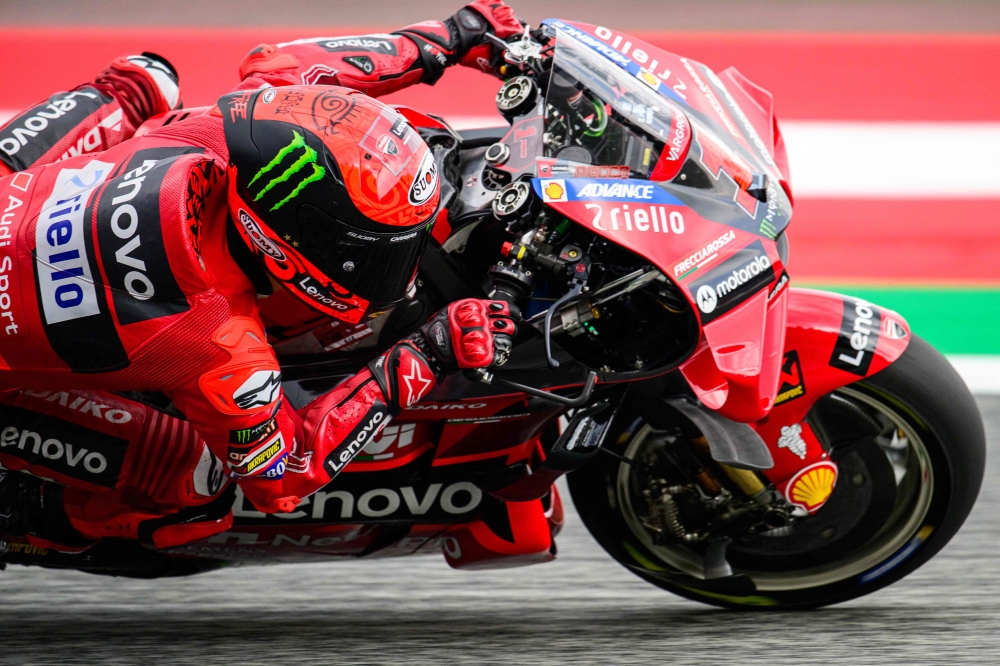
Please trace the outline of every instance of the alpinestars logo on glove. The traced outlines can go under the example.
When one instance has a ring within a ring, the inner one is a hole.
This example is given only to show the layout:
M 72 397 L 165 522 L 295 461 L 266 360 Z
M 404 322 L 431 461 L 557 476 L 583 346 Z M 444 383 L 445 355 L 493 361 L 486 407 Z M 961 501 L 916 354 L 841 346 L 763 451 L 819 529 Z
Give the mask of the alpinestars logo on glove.
M 409 407 L 420 400 L 433 382 L 431 378 L 422 376 L 421 371 L 421 365 L 416 358 L 411 356 L 410 363 L 410 374 L 402 376 L 407 389 L 407 395 L 405 400 L 401 401 L 402 407 Z
M 273 159 L 256 173 L 248 185 L 248 189 L 252 188 L 259 179 L 274 170 L 289 156 L 301 148 L 304 152 L 296 159 L 279 175 L 269 180 L 254 197 L 254 201 L 259 201 L 266 194 L 279 184 L 289 182 L 291 178 L 308 165 L 312 166 L 312 172 L 298 183 L 291 192 L 272 206 L 270 210 L 275 211 L 300 194 L 305 187 L 322 179 L 326 172 L 325 168 L 317 164 L 317 152 L 306 144 L 304 137 L 298 132 L 293 131 L 293 139 L 288 145 L 281 149 Z

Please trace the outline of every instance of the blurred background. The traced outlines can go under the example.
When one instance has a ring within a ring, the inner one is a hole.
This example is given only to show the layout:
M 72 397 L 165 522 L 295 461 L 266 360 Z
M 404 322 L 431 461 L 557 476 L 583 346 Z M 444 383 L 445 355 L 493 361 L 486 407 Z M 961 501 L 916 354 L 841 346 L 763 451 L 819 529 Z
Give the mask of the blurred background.
M 11 567 L 0 575 L 0 663 L 199 663 L 274 663 L 478 663 L 739 663 L 766 658 L 769 664 L 997 663 L 1000 652 L 1000 538 L 996 518 L 1000 500 L 1000 458 L 993 447 L 980 504 L 958 537 L 943 553 L 908 579 L 872 597 L 812 614 L 759 615 L 716 612 L 665 594 L 611 561 L 589 537 L 570 504 L 557 562 L 545 566 L 485 573 L 450 571 L 438 556 L 390 562 L 340 562 L 311 568 L 233 569 L 175 581 L 106 580 L 79 574 Z M 773 94 L 790 156 L 796 206 L 790 233 L 792 284 L 829 288 L 869 299 L 904 314 L 916 332 L 948 354 L 977 394 L 1000 394 L 1000 2 L 981 0 L 507 0 L 533 26 L 546 17 L 576 19 L 623 30 L 720 70 L 732 65 Z M 177 66 L 187 107 L 210 104 L 237 83 L 237 66 L 246 52 L 261 42 L 384 31 L 456 12 L 462 0 L 0 0 L 0 118 L 94 77 L 115 56 L 147 50 L 163 54 Z M 445 116 L 459 127 L 503 124 L 492 103 L 499 82 L 456 67 L 436 87 L 419 86 L 388 99 Z M 1000 398 L 979 397 L 992 447 L 1000 440 Z
M 1000 51 L 1000 3 L 989 0 L 837 1 L 745 0 L 555 0 L 528 2 L 510 0 L 519 16 L 535 25 L 545 17 L 571 18 L 631 31 L 662 48 L 700 60 L 718 71 L 732 65 L 772 93 L 789 149 L 796 206 L 791 231 L 791 276 L 797 285 L 824 286 L 867 298 L 904 314 L 915 331 L 952 356 L 976 391 L 1000 393 L 1000 314 Z M 243 55 L 257 44 L 306 37 L 387 31 L 421 20 L 447 17 L 459 7 L 458 0 L 303 0 L 284 2 L 257 0 L 141 0 L 125 3 L 112 0 L 0 0 L 0 119 L 56 91 L 90 79 L 117 55 L 145 50 L 159 52 L 177 65 L 187 106 L 211 104 L 237 82 L 237 67 Z M 388 99 L 446 116 L 458 127 L 503 124 L 491 101 L 499 82 L 456 67 L 434 88 L 422 85 Z

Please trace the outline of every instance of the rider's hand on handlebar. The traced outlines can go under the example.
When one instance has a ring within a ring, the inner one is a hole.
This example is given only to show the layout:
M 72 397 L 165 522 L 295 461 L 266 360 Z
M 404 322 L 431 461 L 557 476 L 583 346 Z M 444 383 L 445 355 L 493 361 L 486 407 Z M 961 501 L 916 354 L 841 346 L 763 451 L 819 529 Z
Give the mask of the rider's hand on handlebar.
M 476 68 L 488 73 L 499 75 L 499 68 L 503 63 L 502 55 L 496 45 L 487 37 L 487 33 L 491 33 L 502 40 L 506 40 L 523 32 L 525 26 L 515 16 L 512 9 L 500 0 L 476 0 L 461 9 L 450 19 L 459 33 L 460 51 L 463 55 L 459 58 L 459 64 Z
M 421 346 L 429 349 L 445 374 L 450 374 L 462 369 L 486 368 L 495 365 L 501 365 L 507 360 L 517 328 L 511 318 L 509 306 L 506 302 L 477 299 L 464 299 L 451 304 L 437 313 L 422 327 L 417 335 L 422 335 L 426 344 Z

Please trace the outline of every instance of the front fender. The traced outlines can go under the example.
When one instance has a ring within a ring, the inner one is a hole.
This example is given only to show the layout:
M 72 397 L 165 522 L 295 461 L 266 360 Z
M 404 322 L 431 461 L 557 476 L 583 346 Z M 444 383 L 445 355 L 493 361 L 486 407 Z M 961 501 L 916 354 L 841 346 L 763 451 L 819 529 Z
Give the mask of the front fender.
M 901 315 L 858 298 L 817 290 L 790 288 L 783 368 L 787 365 L 790 355 L 797 355 L 803 371 L 808 376 L 809 390 L 801 395 L 788 395 L 784 386 L 790 378 L 783 371 L 774 410 L 804 396 L 799 407 L 810 405 L 822 395 L 882 370 L 902 355 L 910 340 L 909 326 Z
M 768 447 L 775 462 L 775 466 L 763 473 L 786 494 L 789 481 L 799 478 L 807 468 L 821 465 L 835 467 L 804 418 L 817 400 L 837 389 L 879 372 L 901 356 L 909 343 L 910 331 L 907 323 L 898 313 L 850 296 L 808 289 L 790 289 L 785 343 L 779 386 L 774 406 L 768 415 L 753 425 Z M 822 503 L 807 507 L 811 512 L 817 510 Z

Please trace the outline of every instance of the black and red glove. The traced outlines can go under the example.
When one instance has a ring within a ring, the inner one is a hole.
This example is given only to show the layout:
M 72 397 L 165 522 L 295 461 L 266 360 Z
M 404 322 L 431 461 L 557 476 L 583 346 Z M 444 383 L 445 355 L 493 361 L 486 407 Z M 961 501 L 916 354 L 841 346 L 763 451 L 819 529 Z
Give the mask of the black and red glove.
M 464 54 L 460 55 L 458 62 L 464 66 L 476 68 L 488 73 L 499 75 L 499 67 L 503 62 L 496 46 L 485 34 L 490 33 L 505 41 L 523 32 L 524 26 L 515 16 L 512 9 L 499 0 L 477 0 L 460 10 L 452 17 L 462 38 L 463 45 L 467 45 Z
M 511 317 L 509 306 L 505 301 L 489 301 L 477 299 L 464 299 L 453 303 L 433 316 L 419 331 L 444 374 L 450 374 L 462 369 L 477 369 L 505 363 L 510 352 L 516 327 Z
M 136 127 L 151 117 L 178 108 L 181 102 L 177 71 L 165 58 L 153 53 L 145 52 L 140 55 L 134 55 L 117 58 L 96 78 L 96 83 L 107 85 L 115 90 L 117 99 L 130 122 Z
M 512 9 L 500 0 L 475 0 L 444 21 L 429 21 L 408 26 L 394 33 L 404 35 L 413 40 L 420 49 L 424 71 L 422 82 L 432 84 L 440 78 L 447 66 L 458 64 L 475 68 L 498 76 L 502 60 L 496 47 L 486 35 L 490 33 L 505 41 L 523 32 L 524 26 L 515 16 Z
M 368 365 L 387 400 L 388 409 L 393 416 L 422 399 L 447 375 L 466 369 L 485 368 L 506 363 L 516 331 L 507 302 L 476 299 L 464 299 L 451 304 L 437 313 L 413 335 L 399 342 Z

